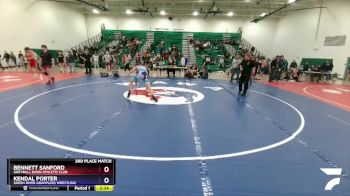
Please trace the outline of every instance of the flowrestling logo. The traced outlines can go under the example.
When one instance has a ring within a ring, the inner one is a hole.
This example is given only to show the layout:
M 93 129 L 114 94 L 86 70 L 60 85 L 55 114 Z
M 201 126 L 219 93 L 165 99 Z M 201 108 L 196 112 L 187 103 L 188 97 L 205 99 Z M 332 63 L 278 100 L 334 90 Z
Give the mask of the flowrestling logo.
M 340 177 L 342 172 L 342 168 L 320 168 L 326 175 L 331 176 L 335 176 L 335 178 L 331 179 L 326 185 L 324 189 L 328 191 L 331 191 L 334 187 L 335 186 L 340 184 Z
M 176 87 L 153 87 L 152 89 L 155 96 L 158 100 L 158 102 L 153 101 L 151 97 L 147 94 L 146 88 L 138 88 L 134 90 L 133 90 L 131 95 L 128 99 L 132 101 L 133 101 L 146 104 L 169 105 L 179 105 L 198 102 L 204 99 L 204 95 L 203 94 L 199 92 L 194 90 Z M 124 92 L 124 97 L 127 98 L 128 91 Z

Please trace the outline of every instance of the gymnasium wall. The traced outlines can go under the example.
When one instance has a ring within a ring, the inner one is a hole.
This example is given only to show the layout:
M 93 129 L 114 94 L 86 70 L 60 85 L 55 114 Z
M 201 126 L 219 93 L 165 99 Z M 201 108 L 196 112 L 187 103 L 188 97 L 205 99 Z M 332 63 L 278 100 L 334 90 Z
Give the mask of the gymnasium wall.
M 175 18 L 171 22 L 168 18 L 168 16 L 160 17 L 141 16 L 139 14 L 119 16 L 103 15 L 102 14 L 98 15 L 89 14 L 87 18 L 88 24 L 88 32 L 91 36 L 100 32 L 100 25 L 104 22 L 106 29 L 133 30 L 157 30 L 157 29 L 173 31 L 202 32 L 238 32 L 239 27 L 243 27 L 243 37 L 249 41 L 267 55 L 272 55 L 272 46 L 275 29 L 277 23 L 277 19 L 271 19 L 257 24 L 251 23 L 248 18 L 236 17 L 209 17 L 207 20 L 200 17 L 189 16 L 187 19 Z
M 53 2 L 29 0 L 0 0 L 0 25 L 1 29 L 0 36 L 0 54 L 2 55 L 4 50 L 13 51 L 17 54 L 18 50 L 22 50 L 26 46 L 36 48 L 40 48 L 40 44 L 47 44 L 50 49 L 66 49 L 79 42 L 87 39 L 87 35 L 85 19 L 84 15 L 58 3 Z
M 332 1 L 327 1 L 323 6 L 328 7 L 322 10 L 318 35 L 316 38 L 317 26 L 320 9 L 307 10 L 294 12 L 279 20 L 276 30 L 273 51 L 274 54 L 284 54 L 290 62 L 292 59 L 296 59 L 299 63 L 303 57 L 312 58 L 327 58 L 334 59 L 334 71 L 335 71 L 343 76 L 347 57 L 350 57 L 350 27 L 349 23 L 350 17 L 350 0 L 334 0 Z M 325 36 L 335 36 L 338 35 L 346 35 L 347 38 L 345 46 L 324 46 Z

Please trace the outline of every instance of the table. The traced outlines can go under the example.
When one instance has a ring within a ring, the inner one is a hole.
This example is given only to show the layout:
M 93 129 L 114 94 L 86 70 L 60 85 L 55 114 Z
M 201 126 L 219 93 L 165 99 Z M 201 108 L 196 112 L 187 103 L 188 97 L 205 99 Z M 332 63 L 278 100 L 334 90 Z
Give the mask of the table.
M 303 71 L 301 72 L 304 77 L 305 77 L 305 81 L 308 81 L 313 82 L 316 78 L 316 82 L 318 82 L 325 78 L 325 76 L 330 76 L 331 78 L 332 85 L 334 82 L 334 78 L 335 80 L 338 76 L 338 74 L 334 73 L 319 72 L 315 71 Z
M 153 69 L 159 70 L 160 72 L 160 77 L 163 70 L 173 70 L 178 71 L 179 69 L 180 73 L 181 76 L 181 72 L 186 70 L 188 69 L 187 67 L 171 66 L 157 66 Z

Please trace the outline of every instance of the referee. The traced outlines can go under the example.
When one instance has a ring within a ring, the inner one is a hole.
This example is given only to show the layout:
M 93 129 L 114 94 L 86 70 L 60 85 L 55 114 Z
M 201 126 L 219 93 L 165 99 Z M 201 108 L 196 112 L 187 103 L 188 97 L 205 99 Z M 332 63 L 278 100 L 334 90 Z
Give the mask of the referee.
M 246 53 L 240 67 L 241 73 L 239 79 L 239 94 L 243 96 L 245 96 L 248 89 L 248 85 L 251 78 L 251 75 L 252 69 L 255 65 L 256 64 L 252 61 L 252 57 L 251 53 Z M 244 88 L 242 93 L 242 86 L 244 82 Z

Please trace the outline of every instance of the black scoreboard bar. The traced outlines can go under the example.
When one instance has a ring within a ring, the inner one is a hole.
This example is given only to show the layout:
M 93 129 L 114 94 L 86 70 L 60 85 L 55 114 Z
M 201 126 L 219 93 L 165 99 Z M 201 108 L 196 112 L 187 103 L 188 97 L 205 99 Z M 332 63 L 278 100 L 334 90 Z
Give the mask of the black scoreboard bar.
M 107 158 L 78 158 L 74 159 L 8 159 L 7 169 L 7 183 L 11 191 L 113 191 L 116 179 L 115 174 L 115 159 Z

